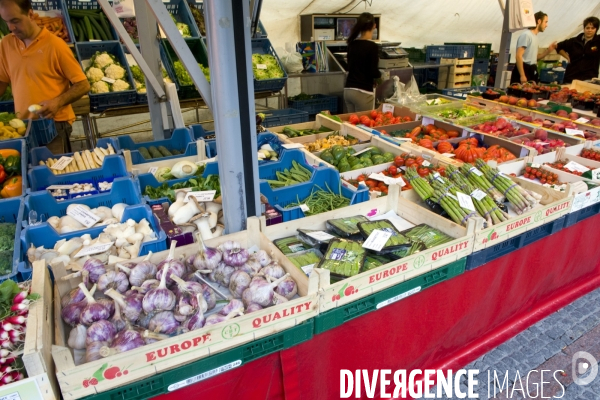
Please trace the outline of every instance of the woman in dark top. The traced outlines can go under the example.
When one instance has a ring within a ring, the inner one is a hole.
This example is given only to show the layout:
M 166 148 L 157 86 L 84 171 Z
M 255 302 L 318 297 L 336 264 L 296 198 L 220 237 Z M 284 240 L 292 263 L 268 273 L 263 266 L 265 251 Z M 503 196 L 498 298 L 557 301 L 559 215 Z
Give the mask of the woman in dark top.
M 382 76 L 378 68 L 379 57 L 377 45 L 372 40 L 373 31 L 376 27 L 375 21 L 373 15 L 369 13 L 362 13 L 359 17 L 356 24 L 353 28 L 347 41 L 348 45 L 347 60 L 348 58 L 348 74 L 345 86 L 344 96 L 347 112 L 351 113 L 370 110 L 374 109 L 374 93 L 373 89 L 375 80 Z
M 595 17 L 590 17 L 583 20 L 584 32 L 575 37 L 558 43 L 557 50 L 561 55 L 567 59 L 569 63 L 566 69 L 565 75 L 563 83 L 570 83 L 574 80 L 588 80 L 598 76 L 600 64 L 600 36 L 597 34 L 600 23 L 599 19 Z

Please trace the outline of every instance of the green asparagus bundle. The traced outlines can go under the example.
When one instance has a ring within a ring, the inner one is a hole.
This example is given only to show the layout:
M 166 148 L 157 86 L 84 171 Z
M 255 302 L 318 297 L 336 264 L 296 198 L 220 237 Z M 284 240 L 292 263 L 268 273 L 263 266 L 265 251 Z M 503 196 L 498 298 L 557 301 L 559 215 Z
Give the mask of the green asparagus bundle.
M 503 175 L 495 168 L 493 168 L 488 165 L 481 159 L 476 160 L 476 164 L 495 187 L 502 192 L 514 209 L 517 214 L 521 214 L 533 208 L 537 204 L 537 200 L 532 196 L 523 188 L 509 178 Z
M 305 199 L 301 201 L 297 198 L 298 202 L 289 204 L 285 208 L 287 209 L 299 206 L 305 204 L 309 209 L 308 211 L 304 211 L 304 216 L 309 216 L 336 209 L 345 207 L 350 205 L 350 200 L 341 194 L 341 181 L 340 179 L 339 190 L 339 194 L 334 193 L 329 187 L 327 183 L 326 184 L 327 190 L 322 189 L 317 185 L 315 185 L 309 196 Z
M 360 222 L 366 222 L 370 221 L 364 216 L 358 215 L 356 216 L 333 219 L 326 221 L 326 225 L 328 229 L 333 231 L 340 236 L 348 237 L 361 233 L 357 225 Z
M 360 272 L 364 272 L 378 267 L 385 264 L 389 263 L 391 260 L 385 257 L 376 255 L 374 255 L 370 254 L 366 256 L 365 261 L 363 267 Z
M 316 264 L 320 262 L 322 258 L 318 250 L 312 249 L 304 252 L 296 253 L 287 255 L 287 258 L 297 267 L 301 269 L 306 266 Z
M 359 242 L 336 238 L 331 240 L 324 256 L 317 268 L 329 269 L 332 274 L 345 277 L 350 277 L 358 274 L 363 266 L 366 255 L 366 251 Z
M 473 184 L 455 167 L 449 164 L 446 169 L 446 173 L 453 183 L 460 188 L 463 193 L 470 194 L 476 209 L 480 215 L 484 217 L 489 225 L 496 224 L 506 221 L 509 217 L 505 212 L 498 208 L 492 198 Z
M 465 209 L 461 207 L 455 195 L 445 190 L 435 189 L 433 197 L 432 195 L 432 200 L 439 204 L 447 213 L 454 222 L 460 225 L 464 225 L 466 226 L 468 218 L 480 215 L 476 212 L 471 211 Z
M 393 251 L 399 247 L 409 245 L 411 241 L 399 232 L 389 220 L 380 220 L 376 221 L 362 222 L 358 223 L 358 227 L 365 240 L 369 237 L 374 230 L 381 230 L 392 234 L 383 247 L 381 252 Z
M 414 242 L 421 243 L 427 248 L 431 248 L 448 242 L 454 240 L 454 238 L 426 224 L 421 224 L 416 226 L 405 231 L 400 232 Z
M 416 168 L 412 167 L 408 167 L 405 172 L 407 178 L 413 188 L 422 200 L 427 200 L 433 196 L 433 189 L 426 180 L 418 175 Z
M 311 246 L 300 240 L 296 236 L 287 237 L 275 240 L 274 243 L 279 250 L 284 254 L 291 254 L 307 250 L 311 248 Z
M 473 204 L 475 210 L 471 210 L 467 208 L 460 206 L 460 201 L 458 201 L 458 197 L 459 187 L 455 185 L 450 181 L 442 177 L 438 174 L 432 175 L 430 173 L 430 183 L 434 190 L 450 195 L 452 199 L 457 201 L 464 214 L 467 219 L 473 216 L 483 216 L 483 213 L 480 212 L 475 204 Z M 460 224 L 466 224 L 466 219 L 465 221 Z M 461 195 L 468 195 L 466 194 L 461 192 Z M 441 204 L 440 204 L 443 208 L 445 207 Z
M 410 247 L 406 247 L 388 254 L 386 255 L 391 258 L 398 259 L 406 257 L 414 254 L 417 253 L 422 250 L 424 246 L 422 243 L 418 242 L 412 242 L 411 246 Z
M 493 200 L 500 204 L 504 203 L 505 198 L 499 190 L 495 188 L 492 184 L 480 170 L 473 166 L 469 164 L 465 163 L 460 168 L 460 170 L 463 174 L 472 184 L 491 196 Z
M 272 188 L 277 188 L 289 186 L 309 181 L 312 176 L 312 171 L 302 166 L 294 160 L 292 162 L 292 167 L 289 169 L 285 169 L 282 171 L 276 171 L 277 180 L 266 180 Z

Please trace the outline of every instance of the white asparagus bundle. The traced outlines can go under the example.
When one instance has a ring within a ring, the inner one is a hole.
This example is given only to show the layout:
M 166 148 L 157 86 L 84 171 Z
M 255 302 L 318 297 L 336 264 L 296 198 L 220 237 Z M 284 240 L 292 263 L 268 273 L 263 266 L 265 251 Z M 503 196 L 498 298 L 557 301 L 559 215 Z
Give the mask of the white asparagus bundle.
M 85 150 L 78 152 L 74 152 L 72 156 L 73 160 L 62 170 L 57 170 L 52 168 L 53 165 L 58 162 L 59 158 L 49 158 L 45 161 L 40 161 L 38 165 L 44 165 L 50 168 L 53 174 L 57 175 L 77 172 L 94 169 L 101 168 L 105 157 L 108 155 L 116 154 L 114 149 L 109 142 L 106 149 L 101 147 L 97 147 L 92 150 Z

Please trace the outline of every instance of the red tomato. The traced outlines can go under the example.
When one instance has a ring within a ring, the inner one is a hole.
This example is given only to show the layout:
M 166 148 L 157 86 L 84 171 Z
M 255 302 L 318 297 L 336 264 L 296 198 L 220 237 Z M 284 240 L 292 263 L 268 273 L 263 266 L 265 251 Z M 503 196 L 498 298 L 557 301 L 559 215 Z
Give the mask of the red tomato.
M 404 165 L 404 158 L 402 156 L 398 155 L 399 156 L 396 156 L 394 160 L 394 164 L 396 167 L 400 167 Z
M 385 130 L 381 129 L 380 132 L 382 135 L 389 136 L 389 135 Z
M 415 160 L 411 158 L 409 158 L 405 160 L 405 166 L 408 167 L 413 166 L 415 164 Z
M 389 119 L 394 118 L 393 114 L 392 113 L 388 111 L 389 112 L 387 112 L 384 114 L 386 118 L 387 117 Z
M 430 172 L 431 171 L 427 168 L 423 167 L 419 167 L 417 170 L 418 174 L 422 177 L 423 177 L 427 176 Z
M 378 115 L 378 112 L 376 110 L 372 110 L 370 113 L 371 120 L 372 119 L 376 119 Z
M 357 125 L 360 121 L 359 117 L 355 114 L 352 114 L 349 118 L 349 122 L 354 125 Z
M 372 128 L 375 126 L 375 121 L 371 120 L 370 119 L 368 126 Z
M 392 175 L 396 175 L 398 173 L 397 168 L 397 167 L 393 165 L 388 168 L 390 174 Z

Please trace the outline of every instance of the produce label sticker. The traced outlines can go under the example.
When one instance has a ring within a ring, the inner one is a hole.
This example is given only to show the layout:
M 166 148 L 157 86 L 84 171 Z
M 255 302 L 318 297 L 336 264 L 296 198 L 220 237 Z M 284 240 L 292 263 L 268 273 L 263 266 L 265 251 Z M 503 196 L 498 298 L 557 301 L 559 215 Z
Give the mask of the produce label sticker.
M 355 157 L 359 155 L 372 149 L 374 148 L 372 147 L 368 147 L 364 149 L 353 154 L 354 157 L 355 155 Z
M 451 193 L 447 193 L 447 196 L 455 200 L 458 200 L 458 198 L 454 195 Z
M 476 168 L 475 167 L 471 167 L 469 170 L 469 172 L 473 173 L 478 176 L 483 176 L 483 173 Z
M 422 120 L 422 125 L 424 126 L 428 125 L 432 125 L 434 124 L 434 120 L 432 118 L 428 117 L 423 117 Z
M 334 236 L 326 232 L 322 231 L 317 231 L 315 232 L 305 233 L 309 236 L 317 240 L 322 242 L 330 240 L 335 237 Z
M 184 199 L 184 203 L 190 202 L 189 201 L 190 196 L 191 196 L 195 197 L 198 202 L 209 202 L 213 200 L 216 194 L 216 190 L 210 190 L 208 191 L 192 191 L 187 193 L 185 198 Z
M 267 68 L 266 64 L 257 64 L 256 67 L 257 69 L 266 70 Z
M 67 214 L 88 228 L 92 226 L 99 221 L 101 218 L 84 207 L 80 205 L 76 205 L 70 208 L 67 212 Z
M 480 189 L 476 189 L 471 193 L 470 197 L 474 198 L 479 201 L 480 201 L 488 195 Z
M 288 144 L 282 144 L 282 148 L 283 147 L 287 149 L 291 149 L 304 148 L 304 145 L 301 143 L 290 143 Z
M 286 246 L 293 252 L 291 253 L 294 253 L 306 250 L 305 249 L 305 247 L 303 243 L 299 242 L 297 242 L 293 243 Z
M 429 161 L 425 160 L 424 160 L 422 164 L 422 166 L 427 167 L 431 166 L 431 163 Z
M 470 196 L 458 191 L 456 193 L 460 206 L 468 210 L 472 211 L 476 211 L 473 202 L 472 198 Z
M 379 309 L 393 303 L 405 298 L 413 294 L 417 293 L 421 291 L 421 286 L 412 289 L 406 292 L 400 294 L 384 301 L 379 303 L 376 305 L 376 309 Z
M 306 204 L 302 204 L 301 203 L 300 208 L 303 212 L 307 212 L 311 210 L 310 209 Z
M 591 171 L 591 179 L 596 180 L 600 180 L 600 168 L 592 170 Z
M 541 168 L 541 165 L 537 163 L 532 163 L 531 166 L 531 168 Z
M 442 157 L 443 156 L 450 158 L 455 157 L 455 154 L 449 153 L 442 153 Z
M 56 170 L 63 170 L 72 162 L 73 158 L 71 157 L 66 156 L 62 156 L 57 162 L 53 164 L 50 168 Z
M 394 106 L 390 104 L 386 103 L 385 102 L 382 106 L 382 113 L 390 112 L 393 113 L 394 111 Z
M 84 257 L 82 256 L 97 254 L 102 253 L 106 251 L 112 246 L 114 242 L 110 242 L 108 243 L 94 244 L 94 245 L 82 248 L 75 256 L 75 258 Z
M 376 251 L 380 251 L 385 245 L 389 239 L 392 235 L 392 232 L 386 231 L 379 229 L 375 229 L 369 236 L 365 242 L 364 242 L 362 247 Z
M 584 134 L 585 133 L 581 130 L 573 129 L 566 128 L 565 131 L 566 134 L 573 136 L 580 136 L 585 137 Z
M 169 392 L 174 391 L 179 389 L 201 381 L 207 379 L 224 372 L 228 371 L 241 365 L 242 361 L 237 359 L 236 361 L 229 363 L 214 369 L 208 371 L 201 374 L 196 375 L 187 379 L 170 385 L 167 388 Z
M 43 400 L 44 398 L 38 386 L 37 382 L 35 378 L 29 378 L 14 382 L 9 385 L 0 388 L 0 400 Z
M 589 120 L 585 118 L 581 117 L 577 119 L 573 122 L 578 123 L 584 123 L 584 124 L 590 121 L 591 120 Z
M 346 250 L 337 248 L 334 248 L 329 256 L 329 259 L 335 260 L 339 260 L 339 261 L 343 260 L 346 253 Z
M 45 188 L 48 190 L 69 190 L 73 188 L 75 186 L 73 185 L 52 185 Z
M 150 169 L 149 167 L 148 173 L 153 174 L 153 175 L 157 172 L 158 168 L 159 167 L 151 167 Z
M 444 183 L 444 180 L 438 172 L 435 172 L 433 175 L 434 179 L 438 180 L 439 182 Z
M 114 84 L 115 83 L 115 79 L 110 78 L 106 77 L 103 77 L 101 80 L 111 84 Z
M 565 165 L 564 164 L 564 168 L 571 170 L 569 171 L 582 172 L 586 172 L 590 170 L 590 169 L 576 162 L 572 161 L 571 161 Z

